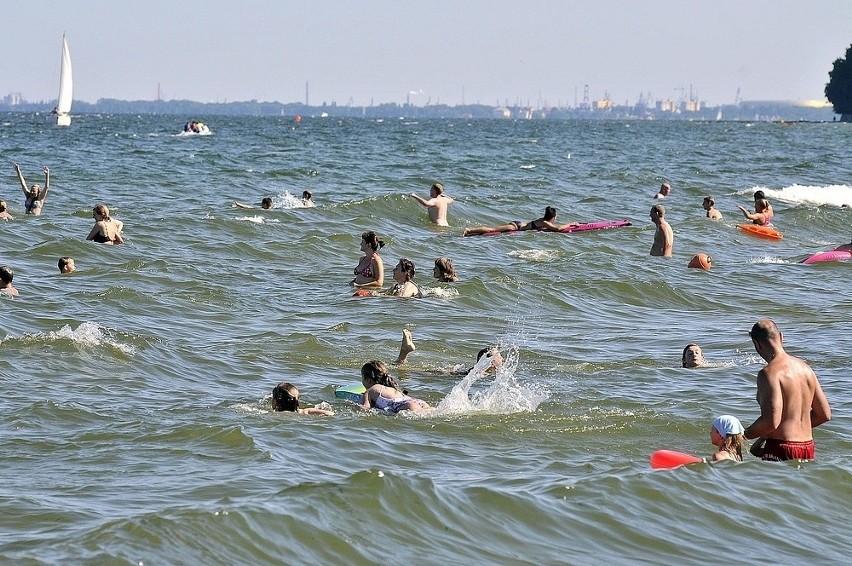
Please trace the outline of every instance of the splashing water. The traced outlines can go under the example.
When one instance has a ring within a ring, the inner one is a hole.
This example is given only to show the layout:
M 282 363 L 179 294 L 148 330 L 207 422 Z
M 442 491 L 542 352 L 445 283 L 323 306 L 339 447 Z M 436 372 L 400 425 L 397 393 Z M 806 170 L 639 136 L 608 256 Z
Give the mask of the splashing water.
M 468 373 L 438 405 L 435 412 L 441 415 L 451 415 L 474 412 L 480 413 L 505 414 L 520 412 L 533 412 L 550 395 L 545 391 L 539 391 L 517 383 L 515 378 L 518 362 L 518 350 L 514 346 L 506 349 L 503 364 L 496 370 L 493 382 L 486 390 L 470 394 L 471 387 L 481 378 L 485 376 L 492 363 L 492 353 L 484 354 Z
M 299 196 L 292 195 L 290 192 L 285 190 L 284 193 L 277 195 L 273 197 L 273 208 L 291 209 L 298 208 L 310 208 L 310 205 L 306 205 L 304 200 Z

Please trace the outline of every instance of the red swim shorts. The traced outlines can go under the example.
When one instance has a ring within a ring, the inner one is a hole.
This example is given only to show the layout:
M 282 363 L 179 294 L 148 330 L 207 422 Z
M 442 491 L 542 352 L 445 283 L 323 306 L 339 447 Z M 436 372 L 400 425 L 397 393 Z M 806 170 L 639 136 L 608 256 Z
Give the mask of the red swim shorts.
M 797 460 L 813 460 L 815 457 L 815 444 L 813 439 L 806 441 L 783 441 L 775 439 L 767 439 L 764 446 L 763 460 L 772 461 Z

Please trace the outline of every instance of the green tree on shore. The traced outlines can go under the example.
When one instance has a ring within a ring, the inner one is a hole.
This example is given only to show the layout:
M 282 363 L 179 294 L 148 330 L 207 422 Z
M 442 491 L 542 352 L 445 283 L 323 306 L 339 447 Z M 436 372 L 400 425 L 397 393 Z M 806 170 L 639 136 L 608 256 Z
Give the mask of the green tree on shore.
M 829 73 L 830 80 L 825 87 L 824 93 L 829 102 L 831 102 L 834 108 L 834 112 L 841 115 L 841 121 L 846 122 L 852 122 L 852 44 L 846 51 L 845 58 L 839 58 L 834 61 L 833 68 Z

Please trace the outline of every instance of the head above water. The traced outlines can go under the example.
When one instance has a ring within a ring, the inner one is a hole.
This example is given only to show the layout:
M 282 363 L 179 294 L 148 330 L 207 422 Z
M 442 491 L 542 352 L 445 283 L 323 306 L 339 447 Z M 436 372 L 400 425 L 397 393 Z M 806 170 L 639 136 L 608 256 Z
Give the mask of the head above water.
M 410 280 L 414 278 L 416 270 L 414 265 L 412 261 L 407 258 L 401 258 L 396 267 L 395 265 L 394 271 L 400 270 L 398 271 L 405 276 L 405 280 Z
M 363 242 L 367 244 L 374 252 L 377 251 L 385 245 L 384 241 L 380 240 L 374 231 L 370 231 L 362 233 L 362 238 Z
M 98 203 L 93 209 L 93 216 L 100 216 L 108 220 L 110 211 L 106 205 L 102 203 Z
M 749 335 L 754 342 L 758 345 L 768 344 L 774 342 L 779 342 L 782 338 L 782 334 L 775 323 L 770 319 L 762 319 L 753 325 Z
M 389 373 L 387 365 L 383 362 L 378 360 L 371 360 L 363 365 L 361 369 L 362 383 L 367 389 L 376 384 L 395 389 L 400 390 L 399 384 Z
M 551 206 L 547 206 L 544 212 L 543 219 L 546 221 L 550 221 L 555 219 L 557 214 L 556 208 Z
M 61 273 L 70 273 L 76 270 L 75 262 L 74 259 L 68 256 L 64 256 L 58 259 L 58 268 Z
M 730 435 L 739 435 L 744 433 L 744 428 L 741 423 L 736 417 L 729 415 L 722 415 L 715 417 L 712 423 L 713 427 L 719 434 L 723 438 Z
M 0 266 L 0 282 L 4 285 L 8 285 L 12 283 L 14 277 L 14 273 L 12 269 L 7 266 Z
M 299 408 L 299 391 L 295 386 L 287 382 L 281 382 L 272 389 L 272 406 L 274 410 L 279 411 L 297 412 Z
M 715 204 L 715 200 L 713 196 L 704 196 L 703 203 L 703 207 L 706 209 L 712 208 Z
M 312 193 L 308 190 L 304 190 L 302 194 L 302 196 L 303 200 L 307 201 L 312 199 Z
M 443 282 L 454 282 L 458 280 L 452 260 L 448 257 L 440 257 L 435 260 L 435 264 L 433 274 L 436 279 Z
M 702 366 L 706 363 L 702 350 L 698 344 L 690 343 L 685 346 L 682 353 L 682 367 L 687 368 L 694 368 Z
M 440 183 L 435 183 L 431 186 L 430 191 L 434 197 L 440 196 L 444 191 L 444 186 Z
M 667 182 L 665 182 L 661 184 L 660 190 L 660 194 L 667 196 L 671 191 L 671 185 Z
M 753 197 L 755 201 L 761 200 L 766 198 L 765 194 L 763 190 L 759 190 L 754 193 Z
M 261 208 L 266 209 L 271 209 L 273 204 L 272 198 L 268 197 L 264 197 L 261 202 Z

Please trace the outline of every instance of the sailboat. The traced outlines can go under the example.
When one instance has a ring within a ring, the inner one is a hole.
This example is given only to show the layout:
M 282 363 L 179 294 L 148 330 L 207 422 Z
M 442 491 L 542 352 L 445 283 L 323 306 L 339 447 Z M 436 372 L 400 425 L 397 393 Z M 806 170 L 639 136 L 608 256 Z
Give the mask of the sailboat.
M 70 113 L 71 109 L 73 92 L 72 71 L 72 67 L 67 40 L 63 33 L 62 46 L 60 84 L 57 107 L 52 111 L 56 114 L 57 126 L 70 126 L 71 122 L 71 117 Z

